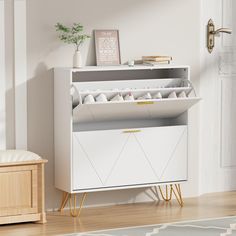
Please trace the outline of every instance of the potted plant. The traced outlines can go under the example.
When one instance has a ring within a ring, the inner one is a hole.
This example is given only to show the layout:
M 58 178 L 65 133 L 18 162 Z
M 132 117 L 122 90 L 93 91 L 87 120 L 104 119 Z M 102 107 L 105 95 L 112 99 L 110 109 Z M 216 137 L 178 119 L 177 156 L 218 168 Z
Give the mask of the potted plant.
M 55 26 L 57 32 L 59 32 L 59 39 L 63 41 L 64 43 L 73 44 L 75 45 L 75 52 L 73 60 L 73 66 L 77 68 L 82 67 L 82 57 L 81 53 L 80 48 L 86 39 L 90 38 L 90 36 L 85 34 L 83 34 L 84 27 L 79 23 L 75 23 L 70 27 L 68 27 L 60 23 L 57 23 Z

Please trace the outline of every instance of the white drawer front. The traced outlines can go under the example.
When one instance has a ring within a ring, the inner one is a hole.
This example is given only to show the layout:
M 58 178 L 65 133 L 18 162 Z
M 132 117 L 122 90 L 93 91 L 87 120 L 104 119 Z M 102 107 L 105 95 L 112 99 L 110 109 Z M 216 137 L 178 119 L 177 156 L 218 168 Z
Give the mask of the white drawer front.
M 197 97 L 189 97 L 187 98 L 166 99 L 158 100 L 144 100 L 140 101 L 120 102 L 96 103 L 89 104 L 79 105 L 73 110 L 73 120 L 76 124 L 76 122 L 83 123 L 95 121 L 97 122 L 102 121 L 121 120 L 130 119 L 134 119 L 138 117 L 139 119 L 162 118 L 167 118 L 176 117 L 180 115 L 189 109 L 198 102 L 201 100 Z
M 73 190 L 83 189 L 100 188 L 157 183 L 171 181 L 179 181 L 187 179 L 187 126 L 175 126 L 173 127 L 165 127 L 145 128 L 134 130 L 117 130 L 95 131 L 73 133 Z

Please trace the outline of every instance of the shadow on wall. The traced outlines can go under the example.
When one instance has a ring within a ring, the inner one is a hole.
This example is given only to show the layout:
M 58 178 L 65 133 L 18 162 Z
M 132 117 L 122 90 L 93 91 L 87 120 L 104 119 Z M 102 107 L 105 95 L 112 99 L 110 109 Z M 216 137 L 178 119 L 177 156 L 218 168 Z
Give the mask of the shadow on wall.
M 91 35 L 91 40 L 90 38 L 88 48 L 87 50 L 86 61 L 85 65 L 96 65 L 96 60 L 95 49 L 95 45 L 94 30 Z
M 52 201 L 47 203 L 50 207 L 54 207 L 55 202 L 55 198 L 48 198 L 47 196 L 52 195 L 56 197 L 55 191 L 53 187 L 54 178 L 53 167 L 54 159 L 53 161 L 54 153 L 54 139 L 53 135 L 54 131 L 53 126 L 54 115 L 53 108 L 53 99 L 54 95 L 53 86 L 53 69 L 48 69 L 44 63 L 39 63 L 37 68 L 35 72 L 35 77 L 29 79 L 27 83 L 28 109 L 28 150 L 29 150 L 38 154 L 43 158 L 48 159 L 45 170 L 45 181 L 46 187 L 45 189 L 46 195 L 46 199 Z

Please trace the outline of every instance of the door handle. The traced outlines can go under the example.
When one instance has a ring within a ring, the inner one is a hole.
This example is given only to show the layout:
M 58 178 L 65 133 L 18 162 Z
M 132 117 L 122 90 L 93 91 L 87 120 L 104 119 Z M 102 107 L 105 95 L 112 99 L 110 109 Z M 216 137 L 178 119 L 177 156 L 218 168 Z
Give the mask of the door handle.
M 218 34 L 223 33 L 232 34 L 232 30 L 228 28 L 220 28 L 216 30 L 215 29 L 215 25 L 212 19 L 211 18 L 208 22 L 207 29 L 207 46 L 209 53 L 212 53 L 213 50 L 215 45 L 215 36 L 220 35 Z
M 123 131 L 123 133 L 137 133 L 142 131 L 140 130 L 127 130 Z
M 137 102 L 137 105 L 150 105 L 155 103 L 152 101 L 140 101 L 142 102 Z
M 215 35 L 220 34 L 218 33 L 223 33 L 232 34 L 232 30 L 228 28 L 221 28 L 217 30 L 212 32 L 211 33 Z

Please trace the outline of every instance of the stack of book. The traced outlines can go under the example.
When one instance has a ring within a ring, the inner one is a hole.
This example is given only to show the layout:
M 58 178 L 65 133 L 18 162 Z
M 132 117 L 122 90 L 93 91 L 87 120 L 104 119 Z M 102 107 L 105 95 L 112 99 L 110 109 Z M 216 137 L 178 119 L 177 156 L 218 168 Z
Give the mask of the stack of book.
M 163 63 L 169 64 L 171 62 L 172 58 L 173 57 L 167 56 L 143 56 L 142 59 L 143 60 L 143 64 L 153 65 L 153 66 L 158 64 Z

